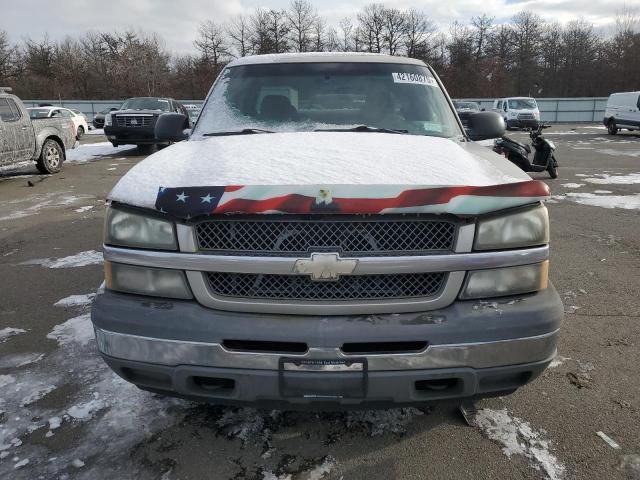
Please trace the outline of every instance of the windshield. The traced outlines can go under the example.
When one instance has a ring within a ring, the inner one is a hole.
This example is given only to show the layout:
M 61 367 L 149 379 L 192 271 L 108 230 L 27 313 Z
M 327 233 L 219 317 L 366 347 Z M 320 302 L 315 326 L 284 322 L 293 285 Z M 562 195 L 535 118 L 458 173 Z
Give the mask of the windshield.
M 328 129 L 347 129 L 363 125 L 375 128 L 402 130 L 411 134 L 447 137 L 463 135 L 444 94 L 427 67 L 418 65 L 355 63 L 309 63 L 245 65 L 225 69 L 204 106 L 194 133 L 195 137 L 210 133 L 258 129 L 282 132 L 295 132 Z
M 536 101 L 532 98 L 527 98 L 525 99 L 511 99 L 508 101 L 510 109 L 517 110 L 532 110 L 537 108 Z
M 50 109 L 46 108 L 29 108 L 31 109 L 27 109 L 29 113 L 29 115 L 31 119 L 40 118 L 44 118 L 48 117 L 51 111 Z
M 461 110 L 470 110 L 479 111 L 479 108 L 477 104 L 473 102 L 454 102 L 454 105 L 456 109 Z
M 149 98 L 130 98 L 123 103 L 121 110 L 151 110 L 170 111 L 170 106 L 169 101 L 165 99 Z

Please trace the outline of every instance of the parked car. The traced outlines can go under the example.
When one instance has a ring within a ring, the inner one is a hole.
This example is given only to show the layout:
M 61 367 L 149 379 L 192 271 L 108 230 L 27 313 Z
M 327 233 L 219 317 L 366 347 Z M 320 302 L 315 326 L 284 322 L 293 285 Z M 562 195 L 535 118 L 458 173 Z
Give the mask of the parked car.
M 119 108 L 112 107 L 111 108 L 107 108 L 101 111 L 95 115 L 92 122 L 95 128 L 97 129 L 101 129 L 104 127 L 104 123 L 105 117 L 108 113 L 119 110 L 117 109 Z
M 247 56 L 227 64 L 214 85 L 190 136 L 183 130 L 186 115 L 166 113 L 157 118 L 156 135 L 160 141 L 186 140 L 152 155 L 129 171 L 108 195 L 104 244 L 106 283 L 94 300 L 91 315 L 99 349 L 106 363 L 123 378 L 146 390 L 211 402 L 312 408 L 425 404 L 441 399 L 457 402 L 510 393 L 537 377 L 554 358 L 563 312 L 561 300 L 548 279 L 549 221 L 543 200 L 550 194 L 545 182 L 533 180 L 505 158 L 471 141 L 504 135 L 504 122 L 496 112 L 480 112 L 471 117 L 466 133 L 435 71 L 419 60 L 395 56 L 340 53 Z M 344 108 L 337 106 L 335 94 L 342 96 Z
M 187 110 L 176 100 L 169 98 L 147 97 L 135 97 L 125 101 L 119 110 L 113 111 L 105 115 L 104 131 L 107 138 L 114 146 L 125 145 L 136 145 L 142 152 L 149 152 L 154 145 L 166 146 L 169 142 L 158 141 L 155 136 L 154 130 L 157 119 L 162 112 L 171 112 L 183 114 L 186 118 L 184 124 L 185 129 L 190 128 L 191 122 Z
M 11 89 L 3 86 L 0 90 L 0 166 L 12 165 L 31 160 L 36 162 L 37 169 L 43 173 L 54 173 L 60 170 L 65 159 L 67 149 L 74 148 L 75 144 L 75 127 L 71 118 L 66 116 L 38 117 L 32 120 L 27 110 L 18 97 L 10 94 Z
M 479 104 L 475 102 L 465 101 L 453 101 L 454 106 L 463 126 L 467 127 L 470 117 L 474 114 L 480 112 L 480 108 Z
M 80 140 L 89 129 L 86 117 L 80 113 L 64 107 L 49 106 L 39 107 L 35 107 L 27 108 L 27 110 L 31 119 L 61 117 L 71 119 L 74 126 L 74 135 L 77 140 Z
M 87 129 L 90 130 L 94 129 L 93 128 L 93 126 L 91 122 L 90 123 L 86 115 L 87 114 L 85 114 L 79 110 L 75 109 L 68 109 L 70 110 L 76 115 L 82 117 L 87 125 Z
M 193 125 L 196 121 L 201 111 L 201 107 L 197 105 L 193 104 L 183 104 L 186 109 L 188 113 L 188 115 Z
M 640 129 L 640 90 L 635 92 L 615 93 L 610 95 L 607 102 L 603 123 L 607 128 L 609 134 L 614 135 L 623 128 L 631 131 Z
M 537 129 L 540 119 L 540 112 L 536 100 L 529 97 L 510 97 L 494 100 L 493 110 L 501 114 L 503 117 L 508 129 L 515 128 Z

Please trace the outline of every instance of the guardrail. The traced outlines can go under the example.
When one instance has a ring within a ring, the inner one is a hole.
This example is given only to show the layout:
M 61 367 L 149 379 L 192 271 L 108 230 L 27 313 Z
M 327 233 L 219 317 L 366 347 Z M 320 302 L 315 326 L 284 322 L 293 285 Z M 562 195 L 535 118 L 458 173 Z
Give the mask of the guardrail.
M 603 119 L 608 97 L 577 97 L 575 98 L 538 98 L 536 99 L 541 115 L 541 121 L 551 123 L 570 123 L 591 122 L 600 123 Z M 462 101 L 473 101 L 479 103 L 481 107 L 490 110 L 493 108 L 494 99 L 474 99 L 471 98 L 467 99 L 459 99 Z
M 548 123 L 563 122 L 594 122 L 599 123 L 603 120 L 607 97 L 579 97 L 575 98 L 536 98 L 541 114 L 541 120 Z M 122 104 L 122 100 L 23 100 L 26 106 L 36 106 L 45 103 L 79 110 L 85 114 L 89 120 L 92 120 L 95 114 L 113 107 L 117 108 Z M 459 100 L 478 102 L 483 109 L 492 110 L 494 99 L 483 98 L 479 99 L 468 98 Z M 184 104 L 202 105 L 204 100 L 179 100 Z

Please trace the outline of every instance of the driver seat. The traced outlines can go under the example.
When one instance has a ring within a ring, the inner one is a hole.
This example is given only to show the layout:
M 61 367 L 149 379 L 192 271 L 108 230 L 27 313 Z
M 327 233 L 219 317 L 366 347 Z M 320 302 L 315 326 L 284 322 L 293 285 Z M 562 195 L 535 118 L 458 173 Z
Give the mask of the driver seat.
M 297 117 L 298 113 L 295 107 L 291 103 L 288 97 L 281 95 L 266 95 L 261 102 L 260 113 L 259 117 L 264 120 L 273 120 L 280 121 L 293 120 Z

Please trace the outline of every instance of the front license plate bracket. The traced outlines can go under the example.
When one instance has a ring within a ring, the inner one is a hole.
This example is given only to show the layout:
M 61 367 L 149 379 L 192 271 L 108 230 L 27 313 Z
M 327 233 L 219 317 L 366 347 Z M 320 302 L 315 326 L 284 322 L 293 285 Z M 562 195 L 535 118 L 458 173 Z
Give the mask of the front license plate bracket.
M 280 396 L 288 398 L 301 398 L 322 400 L 349 399 L 362 399 L 366 397 L 368 386 L 368 366 L 366 358 L 341 359 L 304 359 L 281 357 L 279 361 L 279 382 Z

